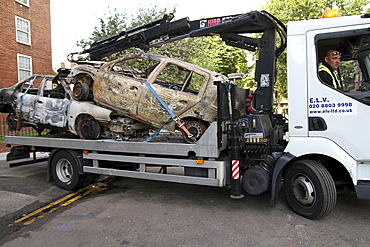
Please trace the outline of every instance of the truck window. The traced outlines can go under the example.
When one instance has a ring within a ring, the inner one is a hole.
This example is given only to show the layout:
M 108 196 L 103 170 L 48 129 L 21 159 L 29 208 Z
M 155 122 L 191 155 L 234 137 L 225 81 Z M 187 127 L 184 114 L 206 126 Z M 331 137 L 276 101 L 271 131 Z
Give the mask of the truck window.
M 327 33 L 319 34 L 315 36 L 316 49 L 317 53 L 318 64 L 323 61 L 328 50 L 333 50 L 341 52 L 341 56 L 339 68 L 340 79 L 342 83 L 343 88 L 339 90 L 350 97 L 369 105 L 367 98 L 370 92 L 370 45 L 369 47 L 370 39 L 370 33 L 368 28 L 348 31 Z

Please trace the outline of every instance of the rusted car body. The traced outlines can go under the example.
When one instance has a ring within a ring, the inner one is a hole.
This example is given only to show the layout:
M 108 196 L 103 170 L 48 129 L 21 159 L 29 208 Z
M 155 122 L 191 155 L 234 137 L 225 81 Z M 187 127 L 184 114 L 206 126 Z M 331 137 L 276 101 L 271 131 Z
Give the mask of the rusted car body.
M 41 132 L 44 128 L 61 131 L 68 131 L 85 139 L 96 139 L 104 133 L 108 136 L 105 129 L 123 129 L 125 121 L 133 121 L 118 117 L 112 118 L 113 111 L 99 106 L 92 101 L 80 101 L 74 100 L 72 96 L 71 85 L 61 78 L 47 75 L 36 75 L 20 82 L 9 88 L 0 89 L 0 112 L 10 113 L 7 118 L 9 130 L 18 130 L 24 126 L 32 126 L 37 130 Z
M 100 64 L 79 64 L 73 68 L 69 76 L 69 80 L 76 85 L 80 83 L 87 84 L 92 92 L 93 99 L 97 104 L 116 111 L 119 115 L 123 115 L 147 124 L 155 128 L 162 128 L 174 132 L 178 127 L 175 122 L 171 120 L 171 113 L 179 117 L 192 134 L 198 139 L 204 132 L 210 123 L 216 120 L 217 114 L 217 92 L 216 81 L 227 82 L 227 77 L 217 73 L 183 61 L 159 55 L 145 53 L 132 55 L 120 58 L 113 61 Z M 80 93 L 75 93 L 77 98 L 83 98 Z M 89 95 L 86 91 L 84 95 Z M 81 86 L 77 88 L 86 88 Z

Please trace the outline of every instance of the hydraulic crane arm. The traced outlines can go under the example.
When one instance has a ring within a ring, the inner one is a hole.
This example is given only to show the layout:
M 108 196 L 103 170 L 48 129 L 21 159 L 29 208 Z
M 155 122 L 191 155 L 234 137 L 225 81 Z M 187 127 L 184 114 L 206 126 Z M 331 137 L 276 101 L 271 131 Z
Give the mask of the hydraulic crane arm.
M 100 60 L 105 57 L 132 47 L 137 47 L 146 50 L 149 48 L 148 46 L 150 42 L 154 40 L 170 34 L 184 29 L 189 28 L 189 21 L 185 18 L 170 22 L 173 18 L 172 14 L 168 15 L 164 15 L 162 19 L 157 20 L 129 30 L 120 32 L 120 33 L 95 42 L 92 44 L 90 48 L 83 51 L 82 54 L 90 53 L 90 60 Z
M 285 26 L 274 17 L 265 11 L 260 12 L 254 11 L 246 14 L 219 17 L 190 21 L 187 17 L 178 20 L 172 21 L 174 17 L 172 14 L 166 15 L 162 18 L 135 28 L 113 35 L 101 40 L 95 41 L 90 47 L 79 54 L 89 54 L 91 60 L 100 60 L 105 57 L 132 47 L 136 47 L 145 50 L 151 47 L 160 45 L 177 40 L 190 37 L 197 37 L 215 35 L 219 36 L 229 45 L 235 46 L 239 48 L 255 51 L 258 46 L 258 39 L 247 37 L 239 34 L 254 33 L 263 33 L 270 28 L 278 31 L 282 39 L 277 56 L 286 48 Z M 159 39 L 163 40 L 153 44 L 151 42 Z

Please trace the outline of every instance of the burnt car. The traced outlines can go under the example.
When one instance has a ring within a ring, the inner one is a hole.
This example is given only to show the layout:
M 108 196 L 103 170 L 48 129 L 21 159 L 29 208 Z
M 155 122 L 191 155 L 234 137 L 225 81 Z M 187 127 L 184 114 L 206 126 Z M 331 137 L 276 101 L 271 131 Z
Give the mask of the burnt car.
M 97 105 L 92 101 L 78 101 L 73 98 L 72 88 L 75 86 L 69 83 L 63 75 L 67 75 L 71 72 L 68 70 L 60 70 L 56 77 L 47 75 L 34 75 L 20 82 L 9 88 L 4 88 L 0 90 L 0 112 L 9 113 L 7 120 L 9 130 L 17 130 L 27 126 L 31 126 L 40 133 L 45 128 L 58 131 L 67 131 L 79 136 L 84 139 L 96 139 L 100 137 L 112 138 L 120 134 L 137 136 L 138 134 L 134 128 L 137 123 L 141 132 L 144 124 L 137 122 L 129 118 L 120 117 L 116 112 Z M 149 126 L 146 126 L 146 132 L 143 134 L 148 134 Z
M 69 82 L 74 85 L 73 97 L 80 101 L 93 99 L 96 104 L 115 111 L 119 115 L 125 116 L 150 126 L 154 129 L 164 128 L 169 131 L 175 131 L 180 128 L 172 119 L 174 115 L 182 120 L 187 130 L 192 134 L 194 139 L 199 139 L 211 122 L 215 121 L 217 117 L 217 89 L 215 81 L 228 82 L 228 77 L 183 61 L 159 55 L 144 53 L 131 55 L 108 62 L 96 62 L 82 61 L 73 67 L 68 77 Z M 185 139 L 189 142 L 193 140 L 184 135 Z

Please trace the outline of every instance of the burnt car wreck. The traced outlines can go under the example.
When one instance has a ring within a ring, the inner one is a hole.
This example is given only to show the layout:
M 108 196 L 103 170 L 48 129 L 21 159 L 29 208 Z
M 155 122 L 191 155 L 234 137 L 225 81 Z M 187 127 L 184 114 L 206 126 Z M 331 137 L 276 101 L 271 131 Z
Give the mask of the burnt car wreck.
M 56 77 L 39 75 L 31 77 L 9 88 L 1 89 L 0 94 L 0 111 L 9 113 L 8 120 L 9 130 L 17 130 L 24 126 L 33 126 L 39 133 L 45 128 L 61 131 L 67 131 L 86 139 L 108 138 L 112 139 L 148 136 L 151 130 L 163 129 L 172 132 L 185 129 L 183 136 L 186 141 L 191 143 L 199 139 L 211 123 L 217 119 L 217 89 L 216 82 L 229 82 L 227 77 L 212 71 L 175 59 L 164 56 L 144 53 L 127 56 L 108 62 L 96 62 L 84 61 L 76 65 L 70 70 L 66 69 L 60 70 Z

